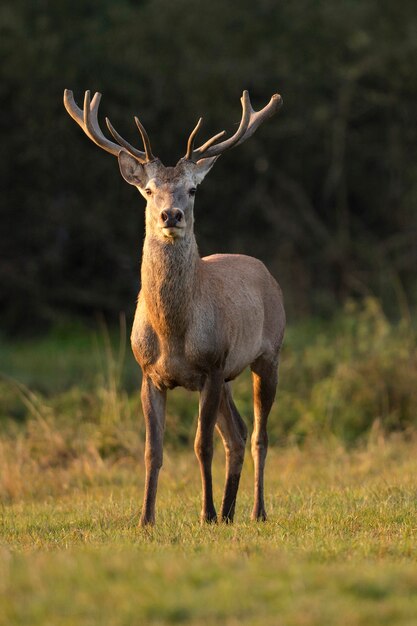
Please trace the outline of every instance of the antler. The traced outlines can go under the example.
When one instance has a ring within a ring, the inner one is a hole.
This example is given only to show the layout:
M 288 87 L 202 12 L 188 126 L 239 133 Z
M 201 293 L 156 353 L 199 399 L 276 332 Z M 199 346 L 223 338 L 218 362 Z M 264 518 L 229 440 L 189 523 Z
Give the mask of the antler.
M 185 159 L 195 162 L 200 159 L 213 157 L 221 154 L 225 151 L 243 142 L 253 134 L 263 121 L 272 116 L 280 107 L 283 101 L 279 94 L 274 94 L 267 105 L 259 111 L 254 111 L 251 104 L 248 91 L 246 89 L 241 96 L 242 111 L 242 117 L 239 127 L 234 135 L 220 143 L 214 143 L 225 134 L 225 130 L 212 137 L 197 149 L 194 149 L 194 143 L 196 135 L 202 123 L 202 118 L 200 118 L 196 126 L 189 137 Z
M 71 90 L 65 89 L 64 94 L 64 105 L 67 111 L 93 142 L 111 154 L 118 156 L 122 148 L 129 152 L 136 159 L 142 163 L 150 162 L 155 159 L 152 153 L 149 138 L 144 128 L 135 116 L 135 120 L 141 134 L 145 149 L 145 153 L 135 148 L 119 135 L 106 117 L 106 124 L 117 143 L 111 141 L 105 137 L 98 123 L 98 110 L 101 98 L 101 94 L 97 92 L 91 101 L 89 89 L 85 93 L 83 110 L 78 107 L 75 101 Z

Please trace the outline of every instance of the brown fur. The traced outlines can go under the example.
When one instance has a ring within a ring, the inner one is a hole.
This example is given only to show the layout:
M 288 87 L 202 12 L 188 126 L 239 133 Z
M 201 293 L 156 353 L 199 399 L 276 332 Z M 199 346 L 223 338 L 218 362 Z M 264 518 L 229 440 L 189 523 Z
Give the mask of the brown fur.
M 166 391 L 178 385 L 200 392 L 199 418 L 194 448 L 200 465 L 203 491 L 202 520 L 215 521 L 217 517 L 213 501 L 211 470 L 213 451 L 213 431 L 216 426 L 222 438 L 226 453 L 226 479 L 221 512 L 222 520 L 232 521 L 248 431 L 234 404 L 229 383 L 248 366 L 252 369 L 254 397 L 254 426 L 251 443 L 255 469 L 255 497 L 252 515 L 253 519 L 265 519 L 263 477 L 268 441 L 266 428 L 267 420 L 276 393 L 278 361 L 285 325 L 285 316 L 280 288 L 263 264 L 256 259 L 241 255 L 215 255 L 200 259 L 194 235 L 194 192 L 221 153 L 251 136 L 262 122 L 276 112 L 283 102 L 276 93 L 261 111 L 253 111 L 247 90 L 242 95 L 242 120 L 234 136 L 219 143 L 220 133 L 198 148 L 194 148 L 194 140 L 202 119 L 189 137 L 186 156 L 173 167 L 165 167 L 153 156 L 146 132 L 137 120 L 146 151 L 139 151 L 120 137 L 109 124 L 115 143 L 104 136 L 98 124 L 98 110 L 101 94 L 96 93 L 93 98 L 86 92 L 83 111 L 76 104 L 71 91 L 64 90 L 64 104 L 70 115 L 96 144 L 118 158 L 122 176 L 147 199 L 146 218 L 146 236 L 143 250 L 142 281 L 131 337 L 132 349 L 143 372 L 141 397 L 146 429 L 145 463 L 146 467 L 145 491 L 141 519 L 142 525 L 154 523 L 158 476 L 162 462 Z
M 200 464 L 203 484 L 202 520 L 210 521 L 216 519 L 211 482 L 211 462 L 213 450 L 213 430 L 216 425 L 223 440 L 226 452 L 226 481 L 221 514 L 226 521 L 232 521 L 246 441 L 246 427 L 233 402 L 228 382 L 238 376 L 248 365 L 253 369 L 254 385 L 255 419 L 252 448 L 255 466 L 255 501 L 253 517 L 260 520 L 266 517 L 263 496 L 263 472 L 267 447 L 266 422 L 275 394 L 279 353 L 284 333 L 285 319 L 281 290 L 264 265 L 257 259 L 242 255 L 217 254 L 200 259 L 193 231 L 193 200 L 187 193 L 188 188 L 200 182 L 196 173 L 197 164 L 180 163 L 180 168 L 166 168 L 158 162 L 145 166 L 130 165 L 136 170 L 131 179 L 146 198 L 146 188 L 151 187 L 153 194 L 149 197 L 146 212 L 146 230 L 141 273 L 142 283 L 131 337 L 133 352 L 143 371 L 142 401 L 147 425 L 147 479 L 141 524 L 153 523 L 157 476 L 162 460 L 162 439 L 166 390 L 178 386 L 200 392 L 200 410 L 195 447 Z M 162 230 L 161 211 L 177 207 L 184 212 L 183 230 L 176 237 L 167 237 Z

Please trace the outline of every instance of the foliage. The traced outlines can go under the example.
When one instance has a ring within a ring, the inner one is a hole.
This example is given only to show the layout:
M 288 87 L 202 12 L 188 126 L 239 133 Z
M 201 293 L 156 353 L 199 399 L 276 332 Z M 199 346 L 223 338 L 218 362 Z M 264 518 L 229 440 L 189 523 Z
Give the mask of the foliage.
M 276 434 L 300 437 L 335 435 L 348 442 L 353 441 L 375 429 L 385 432 L 415 428 L 417 424 L 417 366 L 416 337 L 410 322 L 404 319 L 398 324 L 389 323 L 376 299 L 367 299 L 363 306 L 349 302 L 344 314 L 325 330 L 318 333 L 310 345 L 305 346 L 303 351 L 284 354 L 282 372 L 283 388 L 272 417 Z M 289 377 L 289 388 L 286 389 L 285 376 Z
M 270 416 L 268 429 L 271 444 L 300 443 L 312 440 L 337 438 L 348 445 L 378 433 L 407 432 L 417 428 L 417 372 L 416 339 L 412 324 L 405 319 L 397 323 L 389 322 L 377 301 L 369 298 L 362 304 L 348 303 L 344 311 L 328 323 L 300 324 L 289 328 L 282 354 L 278 395 Z M 59 454 L 71 459 L 80 457 L 87 450 L 101 458 L 121 459 L 125 457 L 137 459 L 144 437 L 139 396 L 139 369 L 130 353 L 125 354 L 125 328 L 123 322 L 119 335 L 110 336 L 104 326 L 98 332 L 77 330 L 72 334 L 58 329 L 47 339 L 0 344 L 3 375 L 0 381 L 0 423 L 27 423 L 21 435 L 31 447 L 32 434 L 47 428 L 58 431 L 61 442 Z M 179 388 L 168 394 L 166 441 L 173 448 L 192 445 L 197 413 L 197 395 Z M 234 382 L 234 395 L 239 409 L 248 423 L 252 418 L 252 397 L 250 375 L 246 372 Z
M 131 116 L 139 113 L 151 136 L 156 152 L 168 163 L 174 163 L 185 150 L 185 138 L 200 114 L 205 114 L 207 136 L 224 127 L 230 131 L 239 119 L 238 95 L 248 87 L 258 108 L 278 89 L 284 96 L 284 109 L 243 147 L 220 160 L 197 201 L 197 231 L 202 253 L 219 251 L 244 252 L 263 258 L 283 284 L 289 309 L 299 314 L 311 311 L 327 312 L 350 294 L 379 293 L 388 304 L 403 297 L 403 287 L 412 300 L 415 294 L 417 168 L 415 162 L 417 73 L 415 61 L 417 5 L 410 0 L 394 5 L 386 0 L 302 0 L 294 4 L 269 1 L 232 3 L 195 1 L 65 0 L 29 3 L 25 0 L 4 0 L 0 10 L 0 100 L 3 113 L 1 172 L 0 306 L 3 324 L 16 330 L 29 329 L 63 311 L 90 314 L 98 310 L 115 315 L 133 305 L 138 285 L 139 248 L 143 227 L 142 202 L 118 177 L 116 162 L 89 143 L 61 106 L 63 88 L 73 88 L 79 102 L 86 87 L 103 92 L 102 110 L 127 137 L 132 136 Z

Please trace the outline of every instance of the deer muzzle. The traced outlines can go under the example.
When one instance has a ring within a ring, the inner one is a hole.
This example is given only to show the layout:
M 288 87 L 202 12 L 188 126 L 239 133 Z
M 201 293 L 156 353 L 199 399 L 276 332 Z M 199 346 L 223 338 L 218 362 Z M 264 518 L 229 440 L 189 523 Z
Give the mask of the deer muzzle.
M 173 238 L 182 237 L 184 234 L 185 223 L 184 214 L 182 210 L 173 208 L 175 209 L 164 209 L 161 213 L 162 231 L 166 237 Z
M 182 210 L 177 208 L 172 208 L 170 209 L 165 209 L 161 212 L 160 216 L 162 223 L 162 229 L 165 236 L 170 237 L 176 237 L 184 235 L 182 231 L 185 226 L 184 214 Z
M 163 228 L 171 228 L 182 227 L 181 223 L 184 219 L 184 215 L 183 210 L 174 208 L 175 209 L 166 209 L 161 212 L 161 219 L 163 223 Z

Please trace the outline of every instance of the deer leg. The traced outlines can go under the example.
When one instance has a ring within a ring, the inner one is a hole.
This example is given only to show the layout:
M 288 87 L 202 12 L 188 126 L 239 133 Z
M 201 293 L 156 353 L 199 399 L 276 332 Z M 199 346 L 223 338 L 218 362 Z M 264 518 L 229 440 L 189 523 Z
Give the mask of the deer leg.
M 155 521 L 155 504 L 159 471 L 162 466 L 163 452 L 163 441 L 165 422 L 166 391 L 161 391 L 154 386 L 150 379 L 144 376 L 142 382 L 141 395 L 142 405 L 146 429 L 145 458 L 145 464 L 146 472 L 144 498 L 140 522 L 141 526 L 149 525 L 153 525 Z
M 226 477 L 221 510 L 221 519 L 227 523 L 233 522 L 237 493 L 244 459 L 245 447 L 247 436 L 247 428 L 235 405 L 231 393 L 230 386 L 228 383 L 224 385 L 219 407 L 216 426 L 223 441 L 226 455 Z
M 255 363 L 251 365 L 253 382 L 254 404 L 254 427 L 251 439 L 251 450 L 254 463 L 254 505 L 251 517 L 254 520 L 266 520 L 266 514 L 264 500 L 264 469 L 268 446 L 267 421 L 275 397 L 278 378 L 276 361 L 267 361 L 261 357 Z
M 194 447 L 195 453 L 200 465 L 202 484 L 202 502 L 201 521 L 212 522 L 217 521 L 217 516 L 213 501 L 212 474 L 211 470 L 213 454 L 213 436 L 223 384 L 223 372 L 217 371 L 208 376 L 200 393 L 199 414 L 197 430 Z

